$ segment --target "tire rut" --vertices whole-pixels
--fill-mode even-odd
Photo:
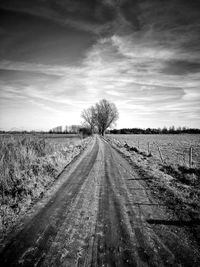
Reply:
[[[95,239],[93,249],[93,257],[91,266],[124,266],[126,267],[131,266],[135,266],[134,255],[131,250],[131,243],[130,239],[129,234],[123,221],[123,218],[120,212],[120,204],[117,200],[113,191],[109,173],[108,168],[108,164],[106,160],[104,163],[104,177],[102,181],[100,192],[99,203],[99,211],[97,219],[97,223],[95,233]]]

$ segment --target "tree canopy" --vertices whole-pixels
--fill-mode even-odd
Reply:
[[[105,132],[107,128],[111,127],[115,123],[119,116],[119,114],[115,104],[110,102],[106,99],[102,99],[97,103],[93,106],[92,106],[87,109],[83,110],[83,111],[81,115],[84,120],[84,124],[88,126],[91,130],[93,132],[95,128],[98,130],[99,134],[104,135]]]

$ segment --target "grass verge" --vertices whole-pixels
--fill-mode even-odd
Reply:
[[[3,236],[7,230],[13,226],[19,217],[27,211],[34,202],[43,197],[46,191],[52,186],[58,175],[63,169],[69,163],[87,146],[89,139],[82,140],[76,143],[64,142],[51,142],[47,139],[30,136],[29,137],[25,136],[15,137],[12,136],[8,137],[0,138],[0,232]]]
[[[151,192],[154,198],[157,198],[160,202],[164,204],[170,213],[172,217],[173,217],[180,222],[188,222],[189,229],[193,234],[198,244],[200,244],[200,174],[200,170],[197,168],[189,168],[181,166],[174,166],[162,164],[157,160],[153,157],[132,149],[125,144],[120,144],[120,142],[116,142],[111,139],[107,139],[112,146],[126,158],[133,167],[135,172],[141,177],[142,176],[144,178],[146,186],[151,189]]]

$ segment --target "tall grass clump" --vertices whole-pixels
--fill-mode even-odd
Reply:
[[[40,173],[42,174],[45,167],[48,171],[50,168],[50,164],[49,166],[41,165],[42,160],[44,164],[44,157],[46,154],[46,145],[44,140],[31,137],[19,138],[8,137],[0,140],[0,192],[2,197],[2,201],[6,201],[7,197],[11,196],[15,199],[18,197],[22,198],[24,195],[31,194],[31,190],[33,186],[37,188],[36,180],[33,178]],[[26,180],[30,180],[28,184]],[[46,174],[52,174],[50,172]]]

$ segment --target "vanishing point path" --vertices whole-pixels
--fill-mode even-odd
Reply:
[[[27,219],[19,231],[11,236],[6,245],[0,253],[0,266],[64,266],[68,267],[79,266],[91,267],[102,266],[108,267],[145,266],[200,266],[197,250],[188,243],[188,239],[184,232],[180,235],[179,229],[171,232],[172,225],[151,223],[158,221],[167,221],[168,217],[162,204],[153,199],[143,177],[138,175],[125,159],[103,139],[96,136],[88,147],[77,160],[65,169],[59,178],[62,182],[52,195],[35,210],[34,214]]]

